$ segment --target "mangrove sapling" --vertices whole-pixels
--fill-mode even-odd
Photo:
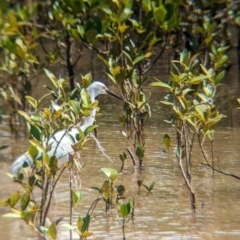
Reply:
[[[140,196],[140,189],[143,183],[143,181],[144,180],[141,179],[137,180],[138,190],[139,190],[138,193]]]
[[[104,29],[97,29],[97,39],[105,42],[106,46],[104,53],[98,52],[100,58],[106,66],[108,78],[117,86],[125,103],[123,107],[124,114],[119,117],[119,121],[123,128],[124,134],[132,144],[135,154],[138,159],[139,167],[143,166],[145,143],[143,131],[151,114],[149,103],[150,94],[145,94],[144,85],[148,80],[148,72],[162,55],[166,48],[168,41],[167,37],[170,31],[179,25],[180,18],[178,12],[179,2],[172,2],[167,4],[171,7],[171,11],[166,10],[166,15],[161,19],[157,16],[164,13],[159,10],[165,3],[161,2],[153,4],[149,1],[144,2],[138,1],[122,1],[121,3],[113,2],[104,4],[99,6],[99,10],[104,19],[97,19],[104,25]],[[86,38],[82,39],[87,42]],[[174,18],[174,21],[169,19]]]
[[[145,184],[144,184],[142,179],[139,179],[137,182],[139,192],[138,192],[140,196],[140,189],[143,185],[145,187],[149,194],[153,189],[155,184],[155,182],[151,182],[151,184],[149,186]]]
[[[52,239],[57,233],[55,232],[58,221],[53,221],[48,229],[45,227],[52,201],[54,191],[66,167],[70,169],[70,193],[71,200],[70,215],[72,215],[72,207],[81,201],[81,192],[72,190],[72,180],[71,165],[75,164],[78,171],[83,170],[79,164],[79,155],[76,153],[83,148],[88,140],[92,139],[90,133],[97,126],[93,125],[88,127],[83,131],[81,130],[73,137],[69,136],[72,141],[72,150],[73,156],[69,156],[69,161],[59,166],[58,160],[54,154],[49,158],[48,152],[50,147],[49,142],[53,137],[55,133],[62,129],[68,129],[69,126],[74,127],[82,117],[85,117],[93,109],[97,109],[97,102],[92,102],[88,96],[87,90],[81,90],[81,94],[82,100],[81,104],[76,100],[71,99],[72,95],[70,93],[70,100],[64,89],[65,79],[58,80],[53,74],[46,70],[47,75],[56,88],[54,92],[57,97],[54,103],[53,100],[47,109],[40,106],[47,95],[40,100],[29,97],[27,99],[33,109],[31,115],[21,110],[19,114],[24,117],[29,127],[30,144],[27,154],[31,159],[31,164],[19,170],[16,176],[10,175],[16,182],[21,184],[22,189],[16,194],[11,194],[7,200],[2,201],[3,205],[11,208],[15,213],[4,215],[7,217],[17,217],[24,220],[28,224],[38,230],[41,235],[48,233],[52,235]],[[89,75],[83,79],[86,85],[90,83]],[[40,190],[41,198],[35,198],[35,196]],[[56,147],[52,152],[55,152],[62,139],[60,139]],[[69,135],[67,130],[64,133]]]
[[[225,116],[219,113],[217,107],[214,103],[216,96],[217,86],[223,77],[225,72],[221,69],[225,63],[226,57],[222,56],[226,48],[225,48],[218,52],[216,50],[215,54],[219,54],[219,58],[225,58],[221,65],[218,61],[218,64],[212,63],[215,66],[208,69],[200,63],[197,68],[194,61],[199,57],[199,53],[191,57],[189,52],[185,50],[180,54],[180,60],[172,62],[175,71],[170,73],[170,77],[168,83],[158,81],[151,84],[153,86],[158,86],[166,89],[170,92],[166,98],[167,101],[162,101],[160,102],[171,107],[175,115],[169,122],[176,131],[177,141],[177,147],[176,154],[181,172],[190,193],[191,205],[192,210],[196,211],[196,199],[192,184],[192,157],[194,139],[196,135],[201,136],[203,138],[207,137],[211,139],[213,136],[214,126]],[[183,160],[185,157],[185,165]],[[170,94],[172,97],[168,98]]]
[[[120,213],[122,218],[118,217],[118,220],[122,227],[123,240],[125,240],[126,239],[125,234],[125,227],[127,220],[128,222],[128,217],[131,212],[131,205],[130,200],[127,204],[123,203],[120,205],[119,212]]]
[[[119,153],[119,157],[122,163],[120,171],[121,173],[123,170],[125,161],[127,157],[125,152],[124,152],[120,154]]]
[[[147,190],[149,194],[151,191],[152,191],[155,185],[155,182],[150,182],[152,183],[148,186],[144,184],[142,184]]]

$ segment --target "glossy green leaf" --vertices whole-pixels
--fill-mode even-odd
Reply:
[[[142,60],[146,58],[145,55],[141,55],[143,56],[139,56],[133,60],[133,65],[135,65],[142,61]]]
[[[30,131],[29,129],[30,136],[38,141],[41,141],[41,130],[36,125],[30,124]]]
[[[107,177],[111,179],[111,181],[114,181],[119,175],[118,171],[114,169],[110,168],[101,168],[101,171],[104,172],[104,173]]]
[[[90,133],[100,125],[90,125],[92,126],[89,126],[84,130],[84,134],[85,136]]]
[[[150,86],[154,86],[166,88],[170,90],[172,90],[172,87],[165,83],[160,81],[156,82],[154,82],[150,84]],[[156,77],[155,79],[157,80]]]
[[[149,191],[150,191],[154,188],[155,184],[155,182],[152,182],[149,186]]]
[[[162,25],[165,19],[167,14],[167,10],[165,9],[163,5],[159,7],[154,9],[154,18],[157,24],[161,25],[161,23]]]
[[[215,78],[214,81],[215,85],[217,85],[221,82],[225,75],[226,71],[225,70],[221,71]]]
[[[70,109],[75,113],[73,114],[79,115],[81,113],[80,106],[79,102],[75,100],[69,100],[68,105],[69,103]]]
[[[127,204],[121,204],[120,208],[120,212],[123,218],[127,217],[128,213],[129,214],[127,206]]]
[[[48,228],[48,234],[50,238],[50,239],[54,240],[57,239],[57,231],[56,224],[54,221]]]
[[[82,201],[83,197],[82,193],[79,191],[77,191],[71,190],[72,199],[73,203],[73,207],[74,207]]]

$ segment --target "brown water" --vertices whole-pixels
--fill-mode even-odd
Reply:
[[[193,214],[190,208],[189,194],[183,179],[174,154],[174,141],[175,133],[163,120],[168,118],[168,109],[157,103],[163,94],[159,94],[155,88],[150,90],[154,92],[151,97],[152,116],[145,130],[146,148],[144,163],[144,168],[140,171],[138,167],[134,167],[128,155],[123,174],[118,179],[116,183],[125,185],[126,190],[125,197],[135,197],[138,203],[135,213],[135,218],[127,223],[125,231],[127,239],[229,239],[240,239],[240,216],[239,212],[240,196],[240,180],[216,173],[213,175],[210,169],[202,165],[203,161],[199,149],[195,150],[193,156],[193,185],[197,202],[197,212]],[[124,151],[126,146],[132,147],[120,133],[121,128],[118,122],[119,113],[122,109],[121,103],[107,96],[99,96],[102,116],[97,117],[97,122],[100,126],[98,130],[98,139],[106,154],[111,158],[112,162],[101,153],[93,140],[88,146],[89,150],[81,151],[82,162],[90,161],[81,173],[81,190],[84,196],[83,202],[74,209],[74,223],[79,215],[84,216],[92,203],[98,196],[97,192],[89,188],[93,186],[100,187],[105,180],[105,176],[99,169],[103,167],[110,167],[119,170],[122,164],[117,156]],[[235,69],[229,74],[226,79],[229,87],[225,86],[218,96],[221,111],[232,118],[228,117],[221,122],[215,134],[215,157],[218,157],[218,163],[222,170],[240,176],[240,111],[235,110],[237,106],[236,98],[240,97],[239,88]],[[19,139],[14,139],[11,135],[7,123],[7,116],[3,116],[3,120],[0,126],[0,145],[9,144],[9,148],[0,151],[0,199],[5,199],[14,191],[18,191],[18,185],[12,182],[6,175],[10,165],[18,155],[26,151],[28,142],[23,133],[19,133]],[[104,203],[99,203],[94,212],[90,227],[90,231],[94,234],[88,239],[122,239],[122,230],[117,218],[117,212],[114,208],[106,216]],[[39,239],[37,233],[22,221],[17,219],[0,218],[0,239],[17,240],[24,239]],[[50,218],[53,221],[60,217],[64,217],[62,224],[69,221],[69,204],[68,173],[66,172],[62,178],[56,191]],[[100,71],[94,71],[95,79],[103,79],[105,75],[102,67],[97,60],[92,61],[90,52],[88,58],[84,58],[84,64],[79,66],[79,70],[83,75],[91,69],[94,61],[94,67]],[[149,184],[154,180],[156,183],[152,193],[148,194],[142,187],[140,196],[138,192],[137,179],[144,179],[144,184]],[[167,133],[173,140],[170,152],[164,154],[159,150],[163,147],[163,136]],[[167,74],[166,62],[160,61],[151,74],[158,77]],[[69,239],[69,232],[62,228],[59,224],[58,229],[58,239]],[[37,97],[41,96],[43,81],[36,85],[34,95]],[[0,207],[0,215],[10,211],[6,208]],[[64,72],[60,72],[61,76],[65,76]],[[206,150],[209,148],[206,141]]]
[[[167,110],[155,102],[160,97],[153,93],[152,102],[153,116],[145,129],[146,145],[146,156],[144,160],[144,168],[140,171],[138,167],[134,167],[128,156],[123,175],[118,178],[117,184],[123,184],[126,189],[125,197],[135,197],[138,203],[135,213],[134,221],[130,220],[127,224],[125,230],[127,239],[240,239],[240,216],[239,212],[240,196],[240,181],[217,173],[213,176],[211,170],[201,164],[204,160],[200,157],[200,153],[197,148],[193,156],[193,184],[196,195],[198,211],[194,214],[191,212],[188,192],[180,172],[177,161],[173,154],[174,148],[174,142],[169,153],[164,154],[160,152],[159,148],[164,148],[162,140],[165,132],[174,139],[175,134],[168,124],[162,121],[167,115]],[[104,174],[99,171],[101,167],[110,167],[119,170],[121,165],[118,155],[125,150],[125,146],[131,146],[121,134],[118,118],[121,107],[120,103],[107,96],[99,97],[102,116],[96,117],[100,126],[98,130],[98,140],[105,149],[105,153],[111,158],[113,162],[109,161],[101,152],[94,141],[88,145],[89,149],[82,152],[82,162],[91,160],[81,174],[81,187],[84,197],[83,202],[75,208],[74,215],[75,222],[79,215],[84,216],[91,204],[98,195],[96,191],[89,188],[93,186],[100,187],[106,178]],[[217,129],[215,137],[215,155],[222,170],[233,174],[240,175],[240,148],[239,141],[240,137],[239,118],[239,113],[234,110],[235,127],[231,130],[229,120],[225,120]],[[0,198],[5,199],[18,186],[6,177],[5,173],[16,156],[25,151],[28,143],[25,137],[21,136],[16,140],[11,137],[4,118],[0,130],[0,144],[10,144],[9,148],[1,151],[0,174],[1,179],[0,192]],[[116,209],[111,210],[106,218],[104,203],[100,203],[95,209],[91,223],[90,230],[94,235],[88,239],[122,239],[121,227],[117,219]],[[38,239],[37,234],[21,220],[0,218],[0,225],[1,239]],[[50,216],[51,220],[64,216],[63,222],[68,222],[69,208],[68,172],[66,172],[56,190],[54,202]],[[149,184],[153,181],[157,182],[152,192],[149,196],[143,187],[139,196],[136,182],[139,178],[144,179],[144,183]],[[58,239],[69,239],[69,232],[59,226],[59,232]],[[6,208],[0,207],[0,215],[10,211]]]

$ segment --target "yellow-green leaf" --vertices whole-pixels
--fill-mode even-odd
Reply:
[[[171,145],[171,141],[169,136],[166,134],[165,133],[163,140],[164,144],[167,149],[169,149],[170,145]]]

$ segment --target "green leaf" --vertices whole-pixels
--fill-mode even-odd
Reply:
[[[132,59],[130,55],[128,55],[130,54],[125,51],[122,51],[125,56],[127,57],[130,62],[131,63],[132,63]]]
[[[21,217],[21,215],[16,213],[7,213],[3,215],[2,216],[2,217],[9,218],[15,218],[20,219]]]
[[[223,67],[224,64],[227,63],[227,62],[229,58],[227,55],[224,55],[220,57],[214,64],[214,66],[216,69],[219,68]]]
[[[200,64],[200,66],[203,71],[206,75],[210,82],[211,81],[212,82],[213,81],[212,78],[210,70],[212,69],[209,69],[209,71],[206,69],[204,65]]]
[[[187,49],[184,49],[180,54],[180,62],[186,65],[188,65],[188,63],[190,59],[190,52],[187,51]]]
[[[112,10],[111,10],[109,5],[105,4],[100,4],[100,9],[106,13],[106,14],[111,15],[112,14]]]
[[[205,123],[206,128],[208,129],[212,129],[214,126],[215,125],[224,117],[226,117],[226,116],[222,114],[218,114],[215,118],[209,118]]]
[[[159,102],[165,105],[168,105],[173,106],[173,103],[171,102],[165,101],[161,101]]]
[[[30,124],[32,121],[28,113],[21,110],[18,110],[18,114],[25,118],[25,120],[27,120]]]
[[[130,27],[126,25],[121,25],[117,27],[119,28],[117,29],[121,32],[119,33],[123,33]]]
[[[30,124],[30,131],[29,129],[30,136],[39,141],[41,141],[41,131],[36,125]]]
[[[87,90],[88,89],[83,88],[81,91],[81,99],[83,102],[84,107],[88,107],[90,103],[90,96]]]
[[[154,86],[166,88],[172,91],[172,87],[167,84],[163,82],[162,82],[155,78],[157,80],[158,80],[158,82],[154,82],[150,84],[150,86]]]
[[[229,46],[223,46],[225,47],[221,47],[217,49],[217,52],[221,54],[223,54],[231,47]]]
[[[167,10],[162,6],[155,8],[154,11],[154,18],[157,24],[162,25],[165,19],[167,14]]]
[[[128,214],[129,214],[127,205],[125,204],[121,204],[120,208],[120,212],[123,218],[126,218]]]
[[[34,147],[38,149],[38,151],[40,151],[42,153],[46,152],[45,151],[43,147],[40,142],[34,139],[29,139],[30,144],[34,146]]]
[[[48,230],[48,234],[50,238],[50,239],[55,240],[57,238],[57,234],[56,223],[54,222],[49,226]]]
[[[204,109],[203,105],[197,104],[195,104],[195,108],[196,112],[200,115],[202,121],[206,120],[205,119],[204,114]]]
[[[104,181],[104,182],[100,190],[102,195],[106,201],[107,199],[108,201],[109,197],[111,197],[112,193],[112,188],[110,184],[110,182],[111,181],[108,180]]]
[[[111,179],[111,181],[114,181],[119,175],[118,171],[114,169],[110,168],[101,168],[101,171],[104,172],[104,173],[107,177]]]
[[[27,100],[33,107],[34,108],[36,109],[38,106],[38,101],[32,97],[31,96],[27,96],[25,97]]]
[[[72,190],[71,192],[73,204],[73,207],[77,206],[76,205],[82,201],[83,197],[82,193],[80,191],[76,191]]]
[[[121,161],[125,161],[127,156],[126,157],[126,153],[124,152],[120,154],[119,157]]]
[[[143,145],[142,147],[139,141],[136,142],[136,147],[135,152],[138,158],[141,159],[144,157],[144,150],[145,150]]]
[[[70,109],[75,113],[73,114],[79,115],[81,113],[80,106],[79,102],[75,100],[69,100],[68,103],[70,107]]]
[[[134,59],[133,64],[133,66],[140,62],[147,57],[144,56],[146,55],[140,55],[142,56],[138,56],[138,57]]]
[[[170,144],[171,146],[171,141],[169,136],[166,134],[165,133],[163,140],[165,146],[169,151]]]
[[[83,219],[84,224],[83,225],[81,229],[82,234],[83,233],[88,230],[91,218],[91,217],[88,213]]]
[[[119,65],[117,66],[113,69],[112,68],[112,73],[114,77],[119,73],[121,69]]]
[[[221,82],[225,75],[226,71],[225,70],[221,71],[215,78],[214,81],[215,85],[217,85]]]
[[[25,191],[21,198],[21,210],[23,211],[27,208],[30,201],[30,194],[29,190],[25,190]]]
[[[82,76],[82,84],[84,88],[87,88],[90,84],[92,81],[92,74],[90,73],[85,74],[87,75]]]
[[[21,197],[21,195],[18,191],[17,193],[11,194],[11,195],[7,200],[2,202],[2,205],[5,206],[15,207],[15,206],[18,202]]]
[[[201,75],[194,77],[187,81],[187,84],[198,84],[202,82],[206,77],[205,75]]]
[[[100,125],[90,125],[92,126],[89,126],[84,130],[84,134],[85,136],[90,133]]]
[[[149,190],[150,192],[153,188],[155,184],[155,182],[152,182],[149,186]]]
[[[58,88],[58,81],[56,77],[53,75],[55,74],[53,74],[48,70],[44,68],[44,71],[47,76],[51,81],[52,83],[55,87],[56,88]]]

